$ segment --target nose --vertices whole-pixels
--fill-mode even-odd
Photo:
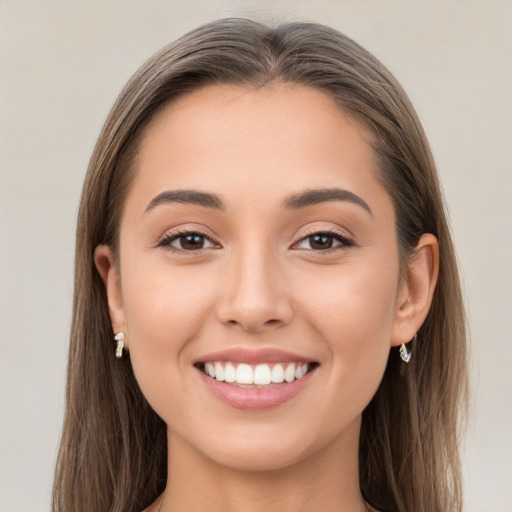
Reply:
[[[278,328],[288,324],[293,316],[293,309],[286,283],[286,273],[271,251],[258,248],[249,248],[232,258],[227,265],[226,277],[223,282],[221,297],[217,305],[217,317],[225,325],[239,328],[246,332],[259,333]]]

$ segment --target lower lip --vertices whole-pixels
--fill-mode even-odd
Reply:
[[[307,385],[316,369],[313,369],[303,377],[290,383],[273,384],[266,387],[258,388],[251,388],[241,387],[211,378],[199,370],[202,380],[215,397],[224,403],[231,407],[242,410],[262,410],[276,407],[290,400],[295,396]]]

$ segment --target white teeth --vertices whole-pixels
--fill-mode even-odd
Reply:
[[[232,363],[227,363],[225,367],[224,374],[224,378],[225,382],[231,383],[236,381],[236,372],[235,368]]]
[[[225,380],[224,379],[224,369],[221,363],[217,362],[215,364],[215,376],[216,380],[221,381]]]
[[[298,379],[302,378],[306,373],[307,371],[307,365],[308,364],[304,365],[297,366],[295,373],[295,378]]]
[[[250,365],[244,364],[239,364],[236,371],[236,382],[240,384],[254,384],[254,378],[253,371]]]
[[[254,366],[242,363],[239,364],[230,362],[208,362],[204,364],[204,372],[211,377],[218,381],[222,381],[244,385],[266,386],[272,383],[277,384],[281,383],[285,381],[289,383],[301,378],[308,372],[308,364],[291,363],[261,364]]]
[[[215,368],[213,363],[206,363],[205,366],[205,370],[208,375],[213,378],[215,378]]]
[[[254,371],[254,384],[259,385],[269,385],[272,381],[271,376],[271,372],[270,368],[268,364],[261,364],[257,365]]]
[[[284,380],[284,370],[282,365],[280,364],[276,364],[272,369],[271,377],[272,383],[282,383]]]
[[[295,364],[292,363],[287,366],[285,371],[284,372],[284,379],[289,383],[295,380]]]

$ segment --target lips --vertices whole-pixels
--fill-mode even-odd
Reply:
[[[318,367],[318,363],[302,356],[288,352],[270,349],[255,351],[250,351],[242,349],[231,349],[224,351],[210,354],[193,364],[199,370],[202,381],[217,399],[234,408],[245,410],[259,410],[275,407],[289,400],[299,393],[311,379],[314,370]]]

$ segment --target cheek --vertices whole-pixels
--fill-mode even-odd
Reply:
[[[330,378],[336,382],[331,389],[348,391],[339,395],[352,399],[359,396],[362,409],[367,405],[376,391],[383,375],[389,355],[393,322],[395,317],[398,274],[398,263],[387,267],[382,260],[368,265],[355,261],[340,267],[336,273],[331,272],[321,280],[317,274],[307,287],[308,295],[304,295],[303,310],[308,325],[313,326],[319,339],[323,340],[327,364],[330,368]]]
[[[123,270],[122,291],[128,336],[130,356],[135,375],[144,393],[149,398],[160,391],[163,383],[181,386],[178,376],[180,365],[185,364],[183,356],[191,342],[198,334],[198,327],[204,323],[205,305],[209,298],[208,284],[197,270],[181,267],[172,268],[163,261],[138,261],[133,258],[125,263]]]
[[[396,306],[398,275],[398,263],[386,265],[383,259],[366,258],[358,261],[357,256],[334,269],[316,270],[310,274],[309,283],[303,280],[297,290],[304,298],[304,311],[306,315],[309,309],[311,322],[316,318],[329,333],[329,338],[337,338],[343,333],[348,337],[345,342],[359,346],[356,340],[367,338],[369,343],[376,336],[370,336],[372,331],[377,336],[389,336]]]
[[[205,271],[193,266],[172,266],[162,258],[154,258],[138,259],[134,257],[127,261],[125,266],[122,281],[122,291],[127,324],[130,335],[134,339],[132,343],[137,343],[137,339],[143,338],[155,343],[162,339],[168,344],[184,336],[197,322],[208,296],[208,279]]]

